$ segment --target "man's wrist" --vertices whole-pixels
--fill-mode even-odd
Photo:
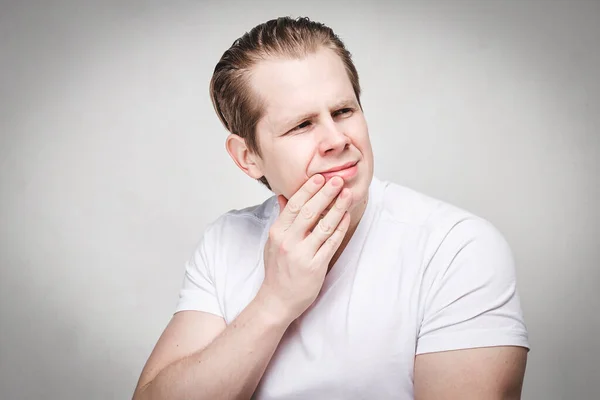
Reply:
[[[285,329],[290,325],[293,320],[288,311],[277,299],[272,296],[270,296],[262,290],[259,290],[253,302],[257,313],[265,324],[272,327],[279,327]]]

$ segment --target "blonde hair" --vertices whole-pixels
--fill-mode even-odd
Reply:
[[[341,39],[327,26],[304,17],[295,19],[288,17],[280,17],[258,25],[233,42],[232,46],[224,53],[215,68],[210,84],[210,95],[215,110],[224,127],[230,132],[243,138],[250,151],[261,157],[260,149],[256,136],[256,125],[264,114],[264,109],[257,95],[253,94],[249,85],[249,72],[254,65],[267,58],[283,57],[301,59],[323,47],[333,50],[342,60],[360,106],[360,88],[358,74],[351,58],[351,54],[345,47]],[[270,190],[272,189],[264,176],[258,179]]]

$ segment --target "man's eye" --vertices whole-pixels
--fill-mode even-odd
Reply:
[[[343,109],[335,111],[334,113],[334,117],[337,116],[344,114],[347,114],[352,112],[352,109],[350,108],[343,108]]]
[[[311,123],[310,121],[306,121],[302,123],[294,128],[294,130],[299,130],[309,127]]]

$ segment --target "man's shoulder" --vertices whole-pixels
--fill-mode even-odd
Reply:
[[[268,223],[272,216],[276,202],[276,196],[271,196],[261,203],[239,209],[233,209],[221,215],[218,220],[227,220],[236,221],[250,219],[262,224]]]
[[[421,237],[431,249],[436,249],[442,242],[460,249],[464,244],[479,238],[483,243],[483,238],[490,241],[499,246],[506,246],[506,241],[501,231],[491,222],[485,218],[450,202],[423,193],[411,188],[390,182],[384,182],[385,188],[381,204],[381,211],[382,219],[411,231]]]
[[[237,243],[239,238],[250,242],[254,237],[260,238],[262,234],[270,224],[274,215],[275,207],[277,204],[275,196],[271,196],[262,203],[239,209],[232,209],[222,214],[208,225],[204,234],[215,240],[218,240],[220,245],[225,245],[229,243]]]
[[[381,204],[382,215],[389,219],[402,224],[410,225],[414,227],[430,228],[460,220],[473,218],[477,219],[480,218],[473,213],[461,207],[450,202],[397,183],[386,181],[381,181],[384,188]]]

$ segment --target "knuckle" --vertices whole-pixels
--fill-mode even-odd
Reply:
[[[287,203],[287,205],[289,210],[294,213],[298,213],[300,211],[301,207],[295,200],[292,200]]]
[[[306,219],[312,219],[314,216],[315,215],[311,208],[307,206],[303,207],[302,206],[301,212],[302,216]]]
[[[319,221],[318,225],[320,229],[324,234],[328,234],[332,233],[333,229],[331,225],[330,225],[324,218]]]
[[[290,251],[290,245],[285,241],[284,241],[279,244],[278,249],[279,253],[284,255],[289,253]]]
[[[338,239],[334,237],[329,237],[326,241],[327,244],[332,247],[336,247],[338,244]]]
[[[272,241],[277,241],[277,240],[279,237],[279,232],[276,228],[272,227],[269,230],[268,234],[268,238]]]
[[[345,211],[345,210],[347,207],[345,203],[341,201],[336,201],[334,205],[334,206],[337,210],[341,212],[341,211]]]
[[[306,185],[306,184],[301,187],[301,191],[306,195],[310,196],[314,194],[314,190],[313,190],[311,185]],[[310,182],[310,181],[311,180],[307,181]]]

